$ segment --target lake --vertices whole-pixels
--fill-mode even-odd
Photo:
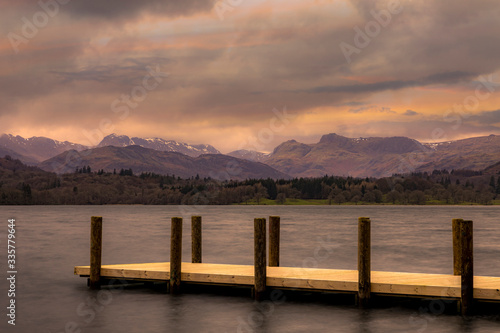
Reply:
[[[100,294],[87,288],[85,279],[73,275],[73,266],[89,264],[89,236],[91,215],[103,216],[103,264],[169,261],[170,217],[184,216],[183,261],[190,261],[190,215],[203,215],[203,261],[208,263],[253,264],[253,218],[281,215],[281,266],[357,269],[357,217],[370,216],[372,223],[372,270],[449,274],[453,272],[451,226],[452,217],[474,220],[474,275],[500,276],[500,206],[460,206],[0,206],[1,221],[0,242],[3,252],[0,300],[3,310],[1,332],[252,332],[500,332],[500,314],[476,316],[464,321],[460,316],[441,313],[442,302],[431,303],[431,308],[397,306],[360,310],[349,302],[341,304],[322,300],[318,302],[282,297],[280,302],[259,305],[249,296],[207,293],[191,293],[173,296],[158,290],[143,287],[114,290]],[[7,324],[8,289],[6,268],[8,221],[16,218],[16,327]]]

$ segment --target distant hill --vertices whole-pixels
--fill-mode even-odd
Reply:
[[[317,144],[305,144],[292,140],[283,143],[277,147],[265,162],[271,166],[281,171],[297,177],[317,177],[327,174],[331,175],[372,176],[376,177],[387,176],[398,172],[401,157],[407,154],[425,149],[418,141],[404,137],[376,138],[348,138],[335,134],[329,134],[323,136]]]
[[[58,155],[66,151],[71,150],[81,151],[92,147],[82,145],[66,141],[64,142],[44,137],[39,137],[25,138],[8,134],[4,134],[0,136],[0,157],[8,154],[28,164],[36,164]],[[166,140],[159,138],[146,138],[146,139],[135,137],[131,138],[127,136],[119,136],[115,134],[107,135],[99,144],[98,147],[112,146],[123,147],[131,145],[138,145],[143,147],[162,151],[179,152],[191,156],[196,157],[203,154],[221,154],[214,146],[204,144],[192,145],[171,140]]]
[[[238,180],[250,178],[290,178],[287,174],[280,172],[265,164],[244,160],[221,154],[207,154],[196,157],[191,157],[180,153],[159,151],[138,146],[117,147],[113,146],[107,146],[87,150],[80,152],[74,150],[63,153],[40,164],[40,168],[47,171],[61,173],[74,172],[77,167],[90,166],[94,170],[102,169],[109,172],[124,169],[132,169],[134,173],[151,172],[164,175],[174,175],[184,178],[197,176],[214,178],[220,180],[233,179]]]
[[[16,153],[20,160],[26,163],[32,164],[35,162],[40,162],[72,149],[78,151],[86,149],[88,147],[66,141],[63,142],[44,137],[34,137],[26,139],[20,136],[15,136],[8,134],[4,134],[0,136],[0,147],[7,149]]]
[[[500,174],[500,162],[498,162],[486,168],[483,172],[484,174],[489,175],[495,175]]]
[[[497,162],[500,158],[500,136],[493,135],[439,143],[421,143],[416,140],[405,137],[386,137],[348,138],[333,133],[323,136],[317,144],[306,144],[291,140],[283,143],[277,147],[265,162],[276,169],[296,177],[318,177],[326,174],[333,175],[367,177],[385,177],[398,173],[418,172],[431,171],[435,169],[462,169],[481,170]]]
[[[203,154],[220,154],[220,152],[212,146],[204,144],[192,145],[172,140],[167,140],[159,138],[146,138],[130,137],[123,135],[119,136],[115,134],[107,135],[99,144],[98,147],[112,146],[121,147],[136,145],[146,148],[162,151],[173,152],[178,152],[189,156],[196,157]]]
[[[17,159],[28,165],[34,165],[38,163],[35,159],[24,156],[10,149],[3,147],[0,146],[0,158],[4,157],[9,156],[14,159]]]
[[[233,151],[227,154],[227,155],[232,156],[238,158],[244,159],[257,162],[261,162],[265,163],[267,159],[268,159],[270,154],[249,150],[242,149],[240,150]]]
[[[220,156],[212,159],[222,163],[226,156],[249,161],[263,163],[284,175],[295,177],[319,177],[325,175],[364,177],[385,177],[400,173],[421,172],[446,169],[451,170],[482,170],[500,161],[500,136],[493,135],[446,142],[422,143],[408,137],[383,137],[349,138],[332,133],[322,136],[318,143],[310,144],[301,143],[294,140],[284,142],[277,146],[271,154],[267,154],[249,150],[237,150],[224,155],[211,145],[195,145],[157,138],[141,138],[112,134],[105,137],[96,148],[137,146],[161,152],[179,153],[195,158],[206,154]],[[28,139],[17,136],[3,134],[0,138],[0,157],[8,155],[30,165],[34,165],[60,155],[67,151],[88,151],[88,147],[69,142],[63,142],[42,137],[35,137]],[[176,170],[180,176],[189,174],[187,165],[194,162],[171,156],[156,164],[158,157],[151,154],[151,160],[135,161],[131,159],[121,160],[115,156],[108,162],[120,169],[135,166],[134,171],[144,169],[153,170]],[[263,171],[262,166],[252,165],[245,171],[256,176],[255,170],[267,174],[271,170]],[[164,167],[169,164],[168,160],[177,161],[174,167]],[[110,156],[106,156],[97,161],[100,166]],[[67,165],[72,165],[65,162],[63,168],[68,171]],[[194,174],[205,171],[197,168]],[[61,165],[57,159],[51,162]],[[200,167],[194,163],[191,167]],[[74,153],[65,156],[73,157]]]
[[[35,166],[26,165],[20,160],[10,155],[8,155],[12,157],[0,157],[0,172],[10,171],[14,172],[20,172],[24,171],[37,173],[46,176],[52,174],[45,171]],[[22,179],[18,179],[18,181],[22,181]]]
[[[500,160],[500,136],[496,135],[477,137],[460,140],[437,143],[423,144],[428,148],[432,150],[428,155],[427,159],[417,168],[417,171],[428,171],[436,169],[461,169],[482,170],[496,163]]]

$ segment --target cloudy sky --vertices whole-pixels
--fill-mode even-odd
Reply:
[[[307,143],[316,142],[323,134],[335,132],[348,137],[387,136],[407,136],[423,141],[440,141],[500,133],[500,3],[496,0],[461,1],[385,0],[227,0],[223,1],[203,0],[107,0],[0,1],[0,132],[24,136],[42,136],[92,145],[105,135],[113,133],[144,137],[159,137],[193,143],[210,143],[223,152],[244,148],[270,151],[283,140],[294,139]]]

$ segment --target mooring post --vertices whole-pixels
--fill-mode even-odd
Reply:
[[[266,218],[255,218],[254,221],[254,298],[259,301],[264,299],[266,290]]]
[[[173,217],[171,221],[171,241],[170,264],[170,293],[175,294],[180,293],[181,277],[181,271],[182,249],[182,217]]]
[[[90,272],[89,285],[91,289],[100,289],[101,264],[102,248],[102,217],[92,216],[91,219],[91,233],[90,256]]]
[[[280,247],[280,216],[270,216],[269,219],[269,267],[279,267]]]
[[[202,263],[202,216],[192,216],[191,220],[192,224],[191,225],[192,247],[192,263]]]
[[[470,315],[473,309],[473,279],[474,281],[473,272],[473,221],[469,220],[465,220],[460,223],[461,237],[461,312],[463,316]]]
[[[368,306],[369,304],[371,293],[371,253],[370,218],[364,217],[360,217],[358,220],[358,305],[363,308]]]
[[[452,222],[452,227],[453,249],[453,265],[454,275],[461,275],[461,236],[460,225],[463,221],[463,219],[453,219]]]

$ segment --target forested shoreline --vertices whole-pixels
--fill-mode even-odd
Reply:
[[[60,175],[43,171],[35,167],[26,166],[17,160],[7,157],[0,160],[0,205],[94,205],[117,204],[170,205],[284,204],[399,204],[403,205],[446,204],[498,204],[500,200],[500,175],[486,175],[482,171],[460,170],[435,170],[431,173],[418,173],[381,178],[359,178],[335,176],[326,176],[317,178],[271,179],[249,179],[241,181],[223,181],[195,176],[187,179],[183,179],[174,175],[160,175],[152,173],[142,173],[137,175],[130,169],[123,169],[106,172],[102,170],[92,170],[91,166],[82,166],[71,173]]]

